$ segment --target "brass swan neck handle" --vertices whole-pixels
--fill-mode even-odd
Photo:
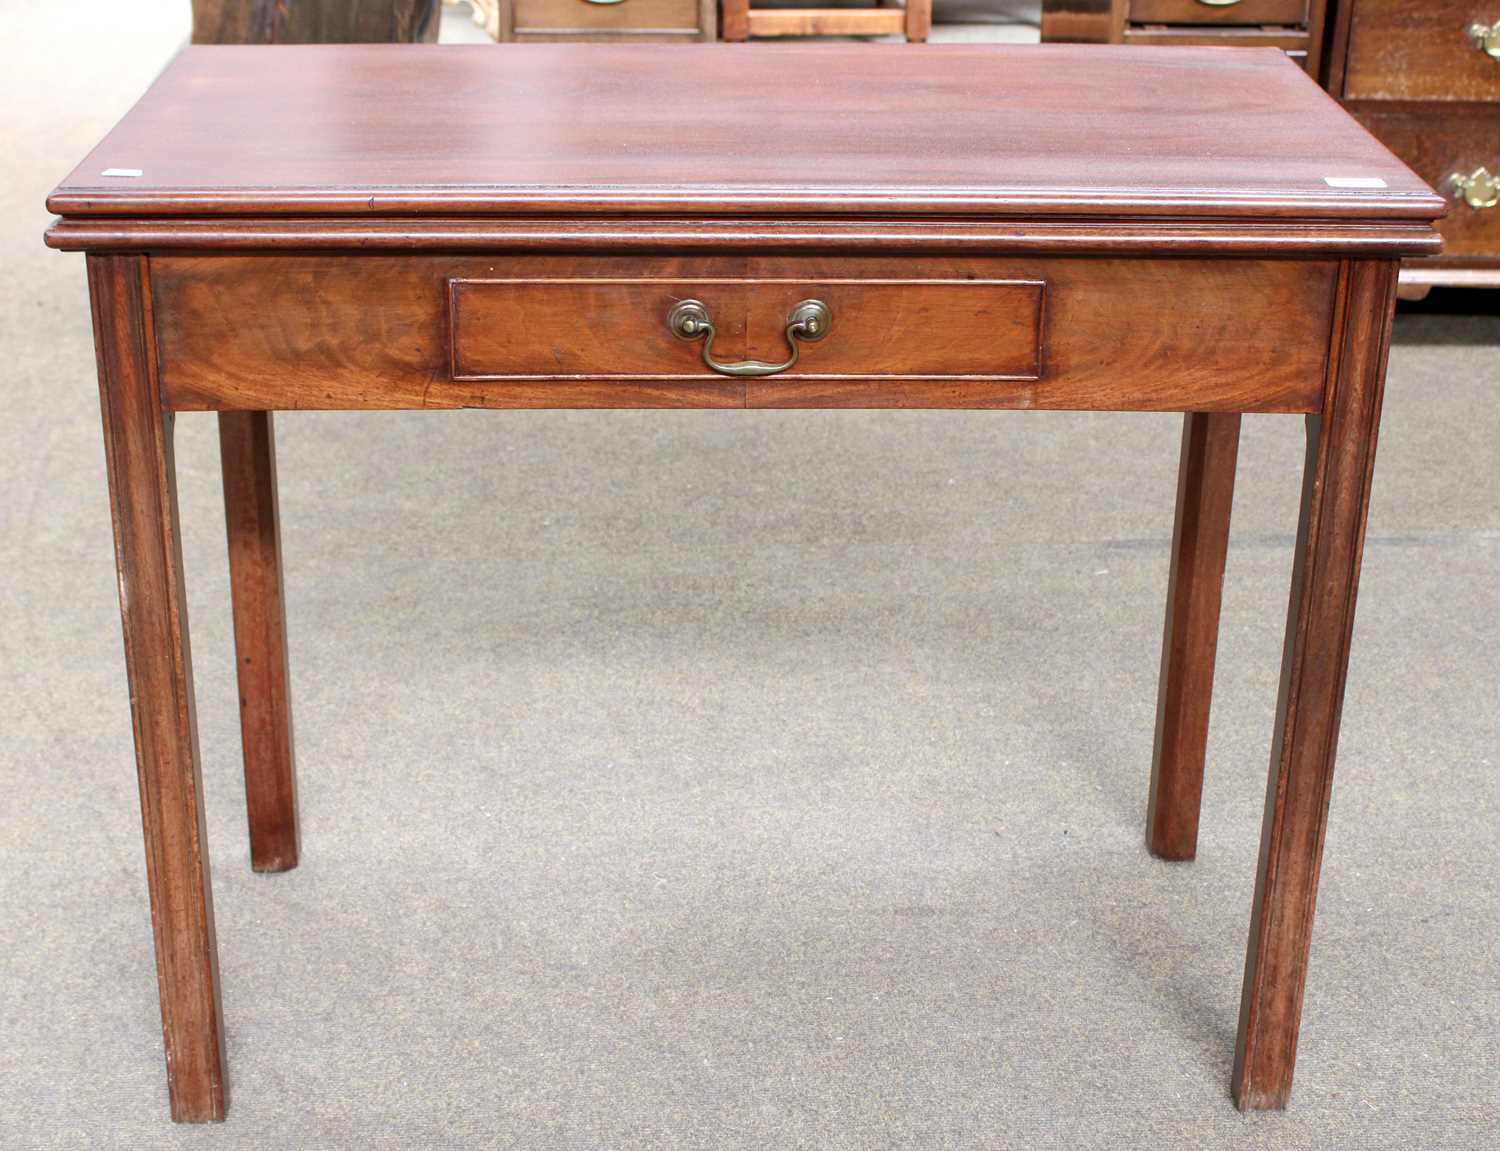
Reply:
[[[821,340],[831,327],[831,311],[821,300],[805,300],[796,305],[787,317],[785,332],[790,351],[788,358],[780,363],[751,360],[728,362],[716,360],[713,356],[713,345],[716,329],[707,306],[697,299],[686,299],[677,303],[668,314],[667,323],[673,334],[680,339],[691,341],[706,337],[702,353],[703,362],[712,370],[722,375],[740,377],[764,377],[786,371],[796,364],[800,355],[801,343]]]
[[[1449,177],[1449,187],[1453,194],[1475,210],[1484,210],[1493,208],[1500,204],[1500,176],[1493,175],[1483,166],[1468,174],[1455,174]]]
[[[1476,22],[1470,25],[1467,31],[1469,37],[1477,48],[1492,58],[1500,60],[1500,20],[1491,25]]]

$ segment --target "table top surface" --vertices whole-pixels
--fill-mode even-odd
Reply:
[[[174,59],[139,103],[51,196],[48,207],[65,216],[327,216],[742,215],[1019,216],[1431,220],[1445,203],[1277,50],[1083,46],[900,46],[825,43],[808,45],[616,45],[188,47]]]

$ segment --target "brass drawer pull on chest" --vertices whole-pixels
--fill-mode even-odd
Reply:
[[[800,341],[817,341],[825,336],[831,324],[831,314],[826,304],[819,300],[803,300],[788,314],[785,332],[791,353],[784,362],[778,363],[750,360],[728,363],[715,360],[711,352],[716,331],[707,307],[696,299],[687,299],[675,304],[668,316],[668,325],[675,336],[690,341],[706,337],[702,355],[703,361],[710,369],[723,375],[745,377],[764,377],[785,371],[797,363],[800,353]]]
[[[1229,7],[1238,4],[1242,0],[1198,0],[1198,2],[1207,6],[1218,7]]]
[[[1500,59],[1500,20],[1489,26],[1477,22],[1471,25],[1468,30],[1468,35],[1478,49],[1493,58]]]
[[[1500,201],[1500,177],[1493,175],[1483,166],[1468,175],[1455,174],[1449,177],[1449,185],[1455,197],[1462,199],[1471,208],[1477,210],[1494,208]]]

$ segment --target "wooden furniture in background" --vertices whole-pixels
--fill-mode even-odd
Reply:
[[[1282,48],[1316,77],[1321,62],[1327,0],[1067,0],[1042,0],[1042,41]]]
[[[830,44],[699,49],[640,46],[188,48],[52,197],[51,246],[87,252],[172,1112],[183,1121],[223,1117],[226,1079],[172,450],[176,411],[225,412],[225,473],[253,577],[234,580],[235,616],[256,651],[280,649],[282,605],[269,419],[271,409],[782,407],[1077,409],[1186,412],[1149,825],[1157,853],[1192,854],[1239,412],[1287,413],[1305,420],[1308,454],[1231,1092],[1241,1108],[1282,1107],[1290,1093],[1400,257],[1434,251],[1441,200],[1278,54],[981,46],[887,52]],[[291,735],[272,677],[241,679],[264,722],[244,733],[278,766]],[[459,92],[478,92],[465,132],[430,132]],[[264,802],[251,795],[252,833],[276,837]],[[870,92],[901,94],[873,111]]]
[[[348,0],[192,0],[193,42],[203,44],[256,44],[436,42],[439,28],[439,0],[383,0],[352,2]]]
[[[890,0],[881,0],[880,6],[863,8],[751,8],[749,0],[722,0],[723,18],[723,40],[743,41],[753,37],[815,36],[904,36],[909,43],[925,42],[931,28],[931,0],[905,0],[905,7],[894,7]]]
[[[717,18],[716,0],[498,0],[498,40],[502,42],[678,42],[711,41],[716,38]]]
[[[1406,262],[1401,273],[1403,294],[1424,295],[1433,285],[1500,287],[1500,0],[1336,0],[1325,76],[1327,87],[1372,132],[1434,186],[1451,197],[1450,214],[1439,224],[1445,243],[1441,256]]]

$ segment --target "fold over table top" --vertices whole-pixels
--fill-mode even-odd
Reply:
[[[48,199],[50,209],[69,218],[386,218],[645,217],[1196,220],[1408,224],[1441,216],[1445,203],[1277,50],[1056,46],[752,45],[634,45],[189,47],[175,58],[139,103]]]

